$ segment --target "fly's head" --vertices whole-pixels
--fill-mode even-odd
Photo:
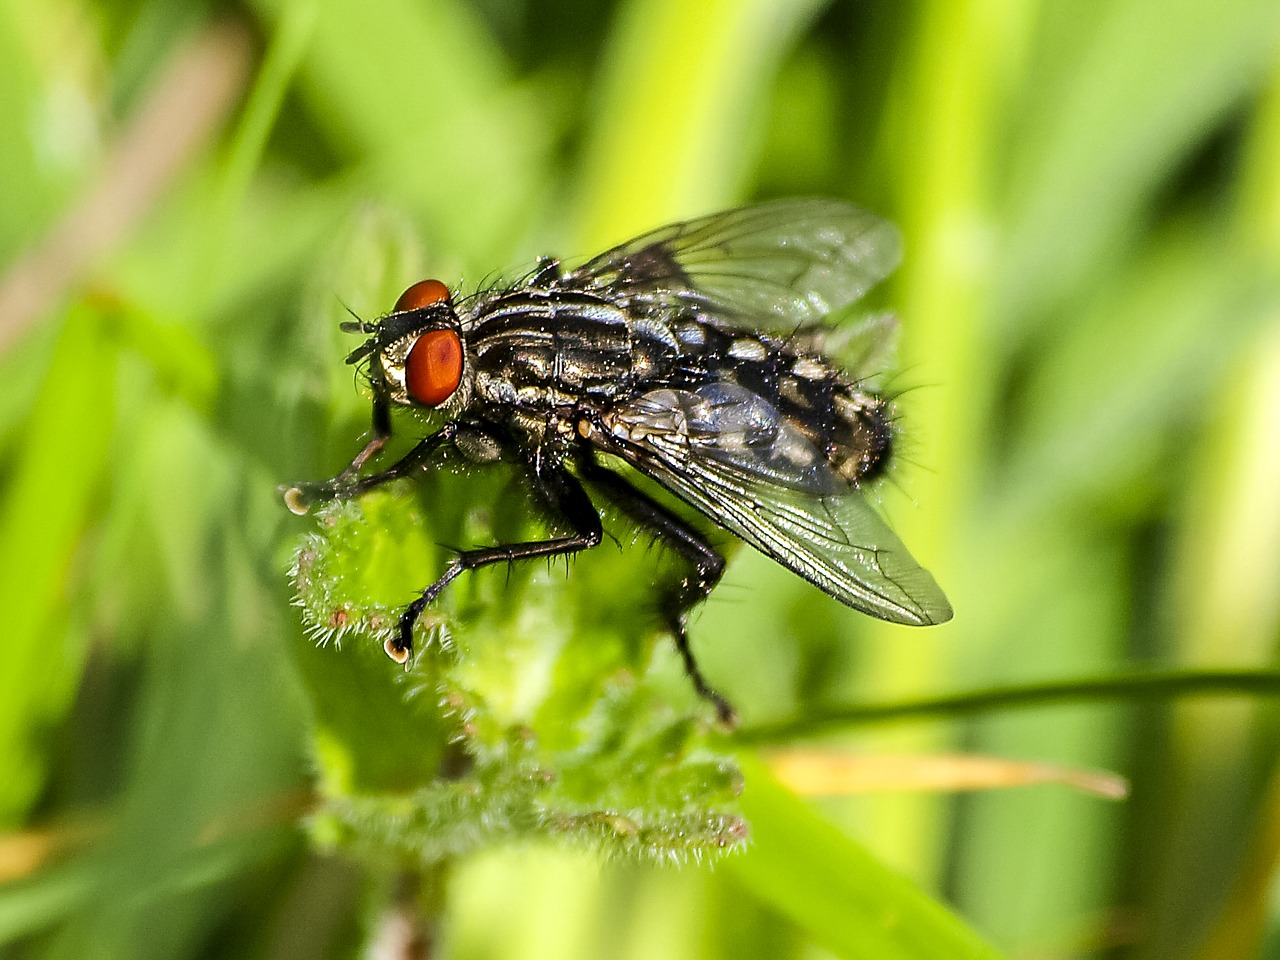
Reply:
[[[352,364],[369,359],[369,374],[377,397],[395,404],[453,412],[465,406],[470,393],[470,380],[465,346],[460,323],[447,286],[439,280],[429,279],[414,283],[401,295],[389,315],[372,324],[356,323],[343,325],[345,330],[370,334],[369,339],[346,358]]]

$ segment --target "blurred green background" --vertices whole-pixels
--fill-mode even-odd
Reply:
[[[205,3],[182,0],[3,0],[0,16],[0,948],[14,957],[342,957],[387,937],[387,879],[313,850],[293,824],[311,789],[310,706],[297,666],[301,629],[285,573],[291,544],[311,526],[279,506],[277,482],[330,475],[354,453],[368,413],[343,358],[342,303],[376,316],[418,272],[473,284],[547,254],[582,255],[668,220],[780,195],[847,198],[900,224],[906,263],[876,298],[902,317],[903,453],[888,510],[903,538],[950,593],[955,622],[922,632],[871,622],[744,549],[693,629],[704,668],[741,709],[745,729],[830,706],[1147,669],[1270,668],[1280,631],[1280,6],[1273,0],[946,0],[916,4],[805,0],[419,0]],[[1054,783],[975,792],[891,790],[802,804],[747,771],[756,847],[714,870],[630,864],[535,844],[486,851],[453,864],[441,893],[439,955],[462,958],[875,956],[876,933],[833,889],[881,886],[861,847],[951,907],[1008,957],[1280,958],[1280,774],[1275,706],[1246,696],[1137,702],[1136,695],[847,730],[825,744],[860,756],[925,757],[962,752],[1124,774],[1133,793],[1116,803]],[[637,579],[652,576],[653,562],[640,547],[624,554]],[[893,956],[945,956],[930,938]],[[360,245],[371,220],[396,242]]]

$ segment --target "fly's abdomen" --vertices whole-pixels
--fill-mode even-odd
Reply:
[[[738,384],[764,398],[825,455],[832,472],[850,484],[869,481],[881,472],[888,463],[893,437],[891,404],[881,396],[862,388],[822,355],[798,352],[778,338],[703,324],[698,358],[684,357],[683,375],[693,380],[721,380]],[[687,333],[682,342],[693,340],[693,333]]]
[[[827,447],[828,459],[836,473],[851,483],[869,481],[879,475],[888,464],[892,446],[893,434],[890,405],[883,398],[848,386],[835,394],[831,411],[823,416],[823,421],[831,425],[831,433]]]

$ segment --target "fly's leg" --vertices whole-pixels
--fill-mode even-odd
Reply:
[[[283,494],[286,505],[294,514],[305,515],[315,503],[353,497],[393,480],[409,475],[437,450],[454,439],[460,426],[456,423],[449,423],[436,433],[425,438],[413,447],[405,456],[385,470],[357,479],[352,479],[355,472],[370,454],[368,445],[347,470],[327,482],[295,485],[286,489]]]
[[[337,486],[345,485],[355,476],[369,458],[378,453],[390,438],[392,433],[389,402],[385,396],[379,395],[374,400],[372,411],[372,436],[365,446],[342,472],[335,477],[332,483]]]
[[[583,466],[584,477],[597,486],[615,503],[643,528],[654,532],[691,565],[691,573],[668,587],[660,597],[660,608],[682,659],[686,672],[698,694],[714,706],[718,721],[728,729],[737,725],[737,715],[731,704],[708,683],[699,668],[690,646],[687,628],[688,611],[708,596],[722,577],[725,559],[698,533],[663,506],[633,486],[620,476],[594,463]]]
[[[511,563],[532,558],[567,555],[597,546],[602,540],[603,532],[599,515],[586,492],[577,480],[560,466],[541,465],[532,472],[535,488],[544,499],[553,517],[563,520],[574,532],[569,536],[545,540],[502,545],[460,552],[449,563],[442,575],[405,609],[400,618],[396,634],[385,642],[386,654],[397,662],[405,663],[413,652],[413,628],[426,607],[437,599],[446,586],[464,571],[502,562]]]

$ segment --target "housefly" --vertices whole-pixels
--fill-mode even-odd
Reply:
[[[725,560],[699,531],[609,466],[620,461],[662,486],[694,509],[838,600],[879,619],[911,625],[937,624],[953,616],[948,600],[864,496],[868,485],[887,466],[896,436],[891,401],[826,358],[817,347],[822,320],[853,302],[897,265],[899,236],[888,222],[840,201],[809,199],[763,203],[662,227],[607,251],[574,269],[546,258],[522,281],[459,300],[438,279],[416,282],[379,321],[343,325],[369,337],[346,361],[367,364],[373,399],[371,438],[346,469],[327,482],[293,485],[284,496],[290,509],[301,514],[318,502],[348,498],[429,467],[432,455],[450,446],[472,462],[516,461],[564,536],[461,551],[403,612],[385,651],[397,662],[409,660],[418,617],[461,572],[494,563],[570,554],[599,545],[602,523],[588,488],[611,502],[684,559],[688,573],[660,589],[659,606],[693,684],[727,724],[732,708],[705,680],[690,649],[686,616],[721,579]],[[375,473],[363,469],[390,437],[393,405],[438,413],[445,422],[398,461]]]

